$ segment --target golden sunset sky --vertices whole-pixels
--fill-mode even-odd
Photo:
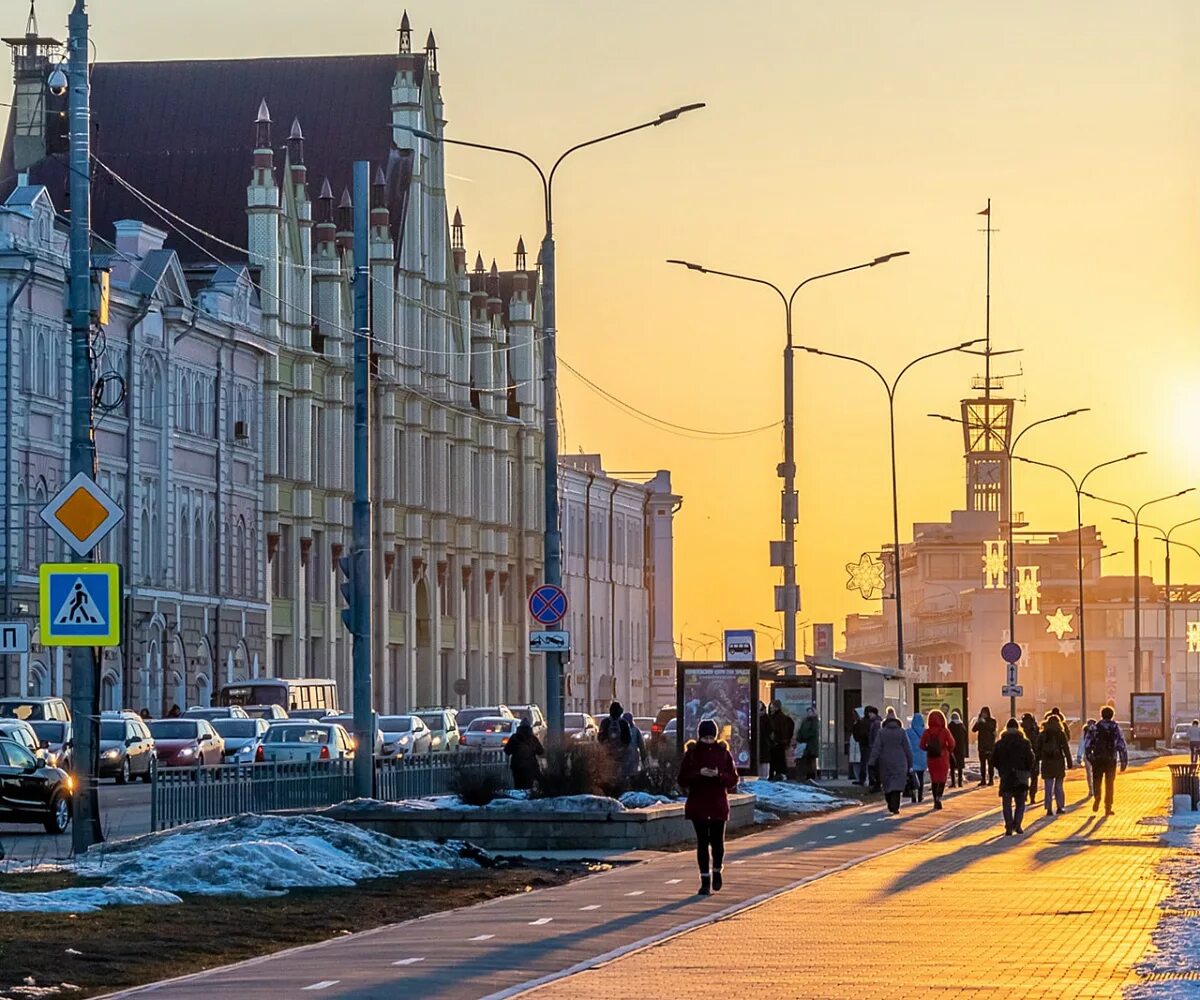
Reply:
[[[1023,453],[1078,469],[1139,448],[1152,455],[1092,478],[1093,489],[1133,503],[1200,483],[1200,57],[1200,5],[1194,0],[1019,2],[720,2],[713,0],[430,0],[408,4],[417,43],[434,28],[451,136],[516,146],[546,161],[574,142],[639,122],[675,105],[705,100],[707,110],[582,153],[562,170],[557,188],[560,355],[600,385],[639,408],[680,425],[728,431],[780,419],[783,310],[768,290],[668,267],[664,258],[681,257],[786,283],[903,248],[911,257],[809,286],[797,300],[796,340],[869,358],[891,372],[919,354],[984,334],[984,241],[977,213],[991,196],[994,208],[992,327],[995,347],[1025,350],[997,364],[1018,399],[1017,425],[1084,405],[1093,412],[1030,433]],[[564,451],[600,451],[609,470],[669,470],[685,501],[677,521],[676,632],[689,636],[774,620],[767,546],[778,526],[780,430],[724,442],[671,435],[622,414],[563,371]],[[866,371],[838,361],[797,356],[801,619],[830,620],[875,608],[845,590],[844,564],[890,537],[885,395]],[[104,0],[91,5],[100,60],[392,52],[402,4],[370,0],[334,5],[303,0]],[[952,355],[916,368],[898,392],[901,522],[944,519],[964,502],[960,432],[924,414],[955,411],[980,360]],[[528,166],[493,154],[450,149],[450,203],[461,205],[469,248],[508,267],[518,233],[531,245],[540,236],[540,190]],[[1018,467],[1015,503],[1040,531],[1074,527],[1074,499],[1061,476]],[[63,35],[68,0],[40,0],[42,33]],[[1200,499],[1189,497],[1155,509],[1167,526],[1200,514]],[[1126,529],[1091,507],[1111,547],[1131,551]],[[25,5],[8,0],[1,28],[9,35],[22,31]],[[1175,575],[1200,581],[1200,560],[1181,554]],[[1143,548],[1159,578],[1161,545]],[[1128,554],[1107,564],[1108,572],[1129,572]],[[1176,536],[1200,546],[1200,525]]]

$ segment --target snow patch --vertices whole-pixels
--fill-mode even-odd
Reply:
[[[676,801],[667,796],[638,791],[630,791],[621,795],[619,802],[627,809],[634,809],[647,808],[662,804],[671,804]]]
[[[765,779],[748,778],[742,780],[738,788],[739,792],[755,796],[757,810],[777,814],[799,814],[824,811],[844,805],[848,805],[851,801],[811,785],[783,782],[772,782]]]
[[[32,912],[87,913],[94,912],[106,906],[150,904],[173,904],[182,902],[179,896],[167,891],[141,887],[105,887],[71,888],[39,893],[29,892],[12,893],[0,891],[0,912]]]

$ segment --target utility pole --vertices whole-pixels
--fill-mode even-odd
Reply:
[[[91,355],[90,145],[89,24],[85,0],[76,0],[68,21],[69,153],[70,230],[69,235],[69,311],[71,330],[72,373],[70,475],[95,476],[95,446],[92,420],[93,378]],[[78,785],[73,805],[72,847],[77,856],[103,839],[99,821],[96,755],[98,649],[74,646],[70,653],[71,705],[75,737],[75,774]]]
[[[370,163],[356,160],[353,167],[354,227],[354,432],[353,443],[354,489],[350,584],[352,589],[349,613],[353,643],[353,722],[356,745],[354,763],[355,792],[357,797],[369,798],[373,793],[375,730],[372,696],[370,615],[372,583],[370,464],[370,254],[369,231],[370,197]]]
[[[547,585],[562,587],[560,512],[558,490],[558,465],[559,435],[557,405],[556,293],[555,246],[549,187],[547,182],[545,232],[541,246],[542,290],[543,427],[544,499],[544,578]],[[550,731],[560,736],[563,732],[564,716],[562,669],[563,657],[561,651],[548,651],[545,655],[546,712]]]

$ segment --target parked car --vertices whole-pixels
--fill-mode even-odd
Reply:
[[[179,717],[153,720],[147,725],[154,741],[159,767],[210,765],[220,764],[223,756],[223,741],[207,719],[192,717]]]
[[[462,733],[460,749],[501,749],[515,733],[520,721],[514,718],[492,717],[484,717],[473,720]]]
[[[348,731],[339,723],[323,721],[295,721],[290,719],[271,723],[256,751],[255,758],[256,762],[290,762],[337,759],[348,760],[355,757],[354,742]]]
[[[378,724],[383,734],[382,755],[386,757],[410,757],[426,755],[432,752],[432,732],[419,715],[390,715],[378,717]]]
[[[197,706],[189,707],[183,714],[183,718],[200,718],[210,721],[221,718],[250,718],[247,712],[241,705],[232,705],[230,706],[213,706],[205,707]]]
[[[232,718],[216,719],[212,721],[213,728],[219,733],[224,743],[223,760],[228,763],[252,763],[259,745],[269,726],[268,722],[265,718],[254,717],[250,718]]]
[[[101,712],[101,718],[117,718],[144,719],[140,714],[129,709],[123,709],[119,710],[105,710]]]
[[[44,720],[71,721],[71,714],[65,701],[58,697],[32,697],[26,698],[11,696],[0,698],[0,717],[21,719],[25,721]]]
[[[511,706],[511,710],[518,719],[529,721],[536,737],[541,741],[545,742],[548,732],[548,726],[544,715],[540,707],[534,704]]]
[[[102,718],[100,724],[98,777],[113,777],[118,784],[124,784],[138,777],[148,783],[151,779],[152,764],[156,749],[154,740],[146,724],[139,717]],[[194,759],[187,762],[194,764]]]
[[[593,741],[597,739],[599,730],[598,724],[594,717],[587,713],[565,713],[564,718],[564,736],[577,741]]]
[[[422,709],[413,713],[423,721],[431,733],[431,752],[452,752],[457,750],[461,739],[456,710],[449,708],[436,708],[432,709]]]
[[[642,735],[647,744],[648,749],[649,740],[655,718],[651,717],[635,717],[633,721],[636,727]]]
[[[15,719],[2,719],[0,723],[0,738],[11,740],[23,746],[43,763],[47,763],[47,751],[41,747],[41,741],[30,723]]]
[[[256,718],[270,721],[289,718],[289,714],[282,706],[274,704],[258,704],[241,706],[246,715],[251,718]]]
[[[664,741],[665,730],[668,724],[676,718],[677,710],[674,706],[663,706],[656,715],[650,729],[648,747],[649,752],[653,754],[660,748]],[[669,742],[668,746],[675,746],[674,731],[672,729],[672,737]]]
[[[354,717],[349,712],[325,717],[319,721],[338,724],[344,728],[354,740]],[[377,759],[386,755],[384,749],[385,739],[384,734],[379,725],[379,716],[375,715],[376,722],[374,754]]]
[[[678,722],[677,718],[673,718],[668,721],[664,727],[660,743],[660,752],[664,751],[668,754],[675,753],[678,746],[678,732],[677,728]]]
[[[1190,723],[1185,722],[1183,723],[1177,723],[1171,735],[1169,743],[1169,748],[1188,749],[1190,746],[1189,735]]]
[[[19,823],[42,823],[47,832],[53,834],[63,833],[69,825],[72,813],[73,779],[63,770],[45,765],[22,745],[11,740],[0,738],[0,821]]]
[[[46,764],[69,772],[73,771],[74,757],[74,741],[73,726],[72,722],[39,720],[29,723],[40,741],[41,749],[45,751]]]
[[[286,718],[292,720],[305,720],[316,721],[325,719],[329,717],[333,714],[329,709],[323,708],[316,709],[296,709],[286,712]]]
[[[498,705],[494,706],[470,707],[457,710],[457,722],[460,732],[465,733],[471,722],[483,718],[507,718],[512,719],[516,717],[507,705]]]

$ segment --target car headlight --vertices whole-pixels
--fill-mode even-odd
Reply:
[[[441,745],[442,740],[440,736],[433,736],[431,739],[431,747],[435,748]]]
[[[398,739],[398,744],[402,746],[407,746],[411,744],[412,740],[410,736],[404,736]]]
[[[196,752],[196,748],[190,747],[185,747],[179,751],[178,756],[183,757],[188,757],[194,755]]]
[[[120,755],[119,749],[118,751],[116,748],[105,751],[102,756],[106,759],[117,759]]]

